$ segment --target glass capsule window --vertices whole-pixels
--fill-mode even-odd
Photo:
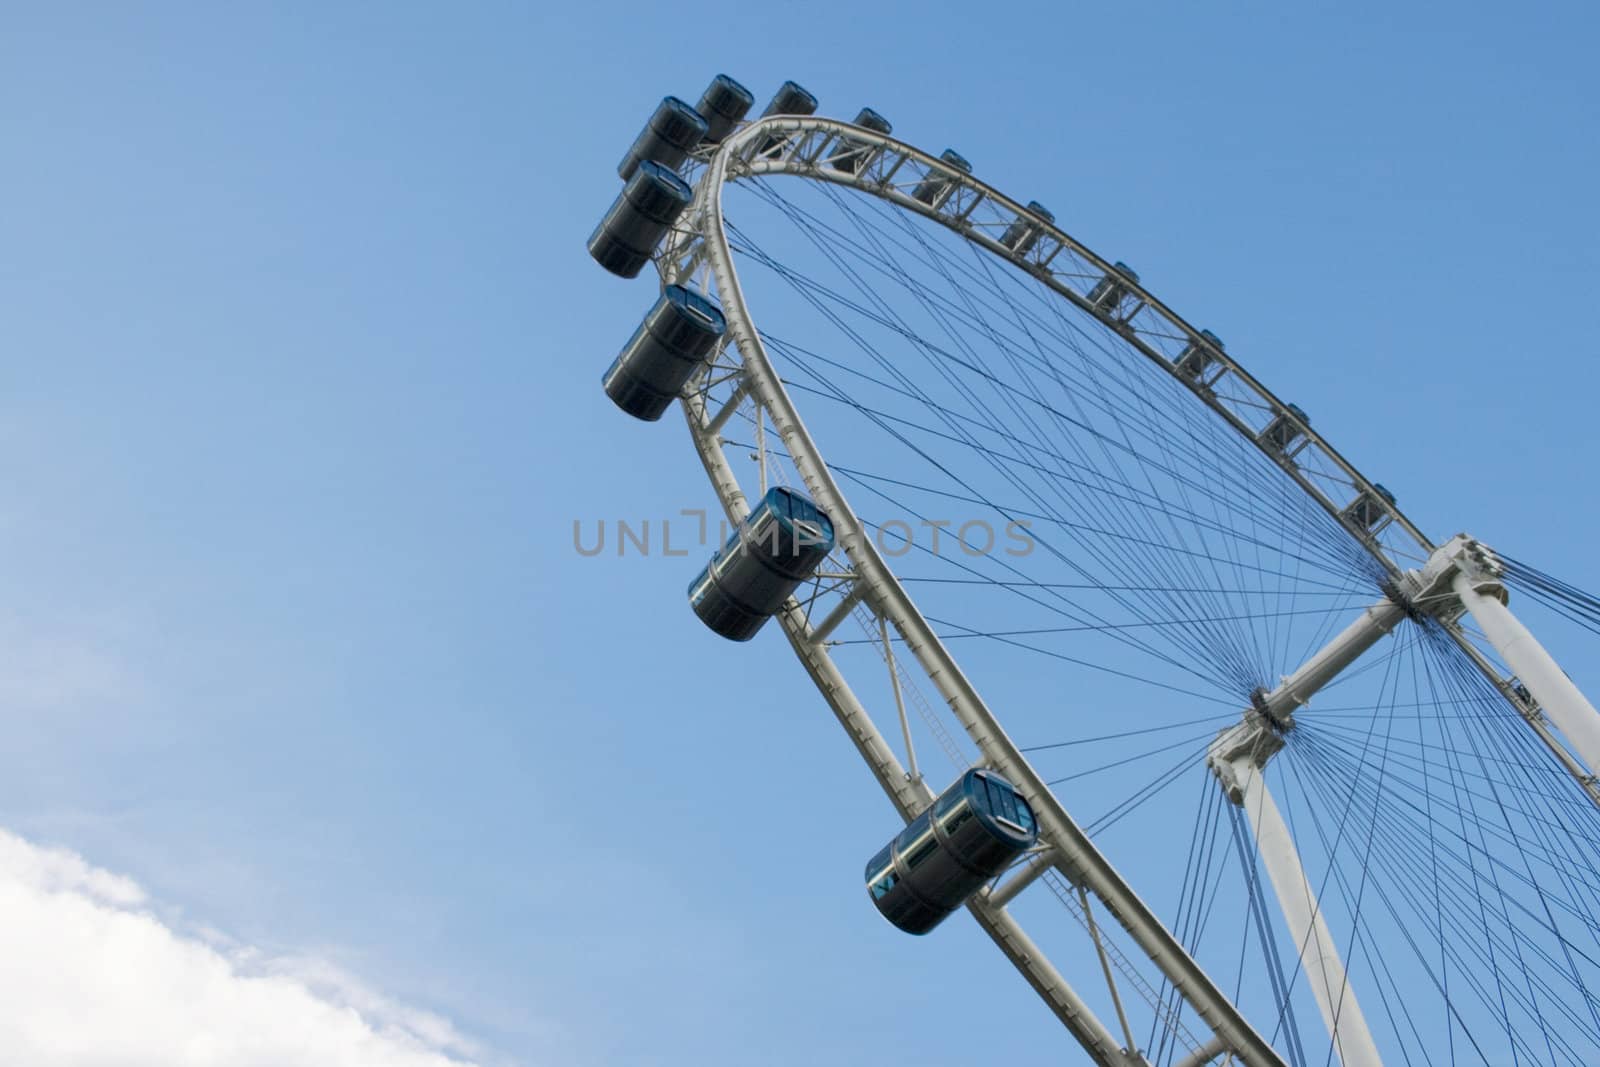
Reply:
[[[947,837],[954,835],[965,823],[974,817],[974,812],[971,805],[965,802],[965,798],[958,794],[956,798],[958,802],[942,815],[940,822]]]
[[[1016,821],[1023,829],[1031,834],[1035,827],[1035,818],[1030,806],[1026,800],[1020,796],[1015,797],[1016,802],[1015,806],[1017,817]]]
[[[898,881],[898,877],[895,872],[891,847],[886,845],[867,866],[866,880],[873,899],[877,900],[888,894]]]
[[[914,869],[929,858],[939,848],[939,843],[930,826],[924,833],[907,848],[904,857],[905,864],[908,870]]]
[[[991,810],[995,816],[1013,823],[1018,823],[1015,794],[1010,788],[990,778],[986,782],[990,796]]]

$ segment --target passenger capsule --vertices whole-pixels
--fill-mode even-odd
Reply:
[[[1371,491],[1364,491],[1342,512],[1345,518],[1363,529],[1371,531],[1389,514],[1389,508],[1395,504],[1395,496],[1380,484],[1373,484]]]
[[[818,105],[816,97],[794,81],[785,81],[762,114],[763,118],[775,115],[810,116],[816,112]],[[757,155],[765,155],[785,140],[784,135],[772,134],[762,139],[755,149]]]
[[[912,194],[913,198],[936,209],[956,186],[956,179],[951,171],[969,175],[972,171],[972,166],[968,161],[953,149],[947,149],[940,155],[940,160],[949,165],[950,171],[933,168],[915,187]]]
[[[674,171],[656,161],[644,160],[638,167],[589,239],[588,249],[592,257],[606,269],[624,278],[636,277],[653,254],[655,247],[692,200],[692,189]]]
[[[1089,304],[1108,317],[1116,317],[1118,310],[1130,291],[1127,285],[1128,280],[1136,284],[1140,279],[1138,273],[1120,261],[1113,264],[1113,268],[1099,280],[1090,292],[1088,298]]]
[[[1217,360],[1211,349],[1219,353],[1225,351],[1225,345],[1213,332],[1202,329],[1199,336],[1210,344],[1210,348],[1199,342],[1191,341],[1183,350],[1175,362],[1176,368],[1186,377],[1192,380],[1200,380]]]
[[[746,641],[753,637],[770,617],[778,612],[800,584],[810,577],[834,547],[834,530],[831,518],[804,495],[784,487],[773,487],[689,587],[689,601],[697,616],[715,632],[731,640]]]
[[[855,174],[862,170],[876,150],[874,146],[841,134],[831,164],[837,170]],[[870,108],[862,108],[853,121],[854,125],[885,136],[892,134],[892,126],[889,121]]]
[[[891,923],[905,932],[921,935],[930,931],[1037,842],[1037,825],[1031,806],[1004,777],[991,770],[970,769],[870,861],[865,870],[866,888],[876,908]]]
[[[1019,257],[1024,256],[1032,249],[1042,231],[1038,224],[1021,215],[1009,225],[1000,238],[1000,243],[1009,249]],[[1027,206],[1027,211],[1048,224],[1053,224],[1055,218],[1052,212],[1037,201],[1030,201]]]
[[[708,129],[703,138],[704,143],[719,144],[747,114],[753,105],[753,95],[744,86],[725,74],[718,74],[701,96],[695,109],[708,125]]]
[[[625,181],[630,179],[641,162],[648,160],[657,162],[671,170],[676,170],[682,165],[688,154],[705,136],[709,127],[706,118],[679,98],[668,96],[662,100],[618,166],[619,176]]]
[[[659,419],[713,349],[726,328],[722,312],[700,292],[678,285],[668,285],[602,378],[603,390],[625,412],[646,422]]]
[[[1309,427],[1310,418],[1294,404],[1286,404],[1286,411],[1275,416],[1259,434],[1259,440],[1272,451],[1283,452],[1289,449],[1304,433],[1303,427]]]
[[[816,112],[818,105],[817,98],[807,90],[794,81],[790,80],[783,83],[763,113],[763,117],[777,115],[810,116]]]

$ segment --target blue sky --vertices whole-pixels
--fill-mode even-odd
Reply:
[[[1305,11],[1267,4],[1161,10],[1037,5],[1004,20],[986,8],[798,5],[57,6],[11,11],[0,52],[7,210],[0,224],[0,316],[7,345],[0,391],[0,547],[6,559],[0,825],[137,880],[175,926],[208,926],[271,952],[325,958],[395,998],[447,1017],[495,1060],[538,1064],[953,1063],[995,1054],[1074,1058],[1056,1026],[968,921],[913,943],[882,924],[862,900],[855,873],[891,825],[891,814],[775,632],[734,650],[699,630],[681,604],[692,562],[574,554],[572,521],[659,516],[712,502],[681,425],[634,425],[611,409],[596,380],[648,301],[648,285],[608,277],[583,254],[583,240],[616,191],[615,162],[656,100],[728,71],[764,101],[785,77],[803,82],[835,116],[873,105],[913,144],[958,146],[999,187],[1049,202],[1067,230],[1139,272],[1169,304],[1219,334],[1437,539],[1463,528],[1584,588],[1600,588],[1586,530],[1594,523],[1597,247],[1594,16],[1577,8]],[[946,1026],[952,998],[970,998],[974,1021]]]

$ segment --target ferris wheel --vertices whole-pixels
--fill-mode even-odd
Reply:
[[[651,421],[678,403],[727,523],[722,546],[689,585],[692,612],[720,636],[747,641],[772,618],[901,817],[864,851],[863,899],[903,931],[926,934],[964,906],[1096,1064],[1600,1063],[1600,715],[1508,607],[1509,589],[1581,626],[1600,631],[1596,600],[1465,535],[1435,543],[1319,433],[1305,410],[1270,393],[1210,329],[1197,329],[1154,296],[1133,269],[1084,247],[1041,202],[1016,200],[980,180],[960,152],[916,149],[871,108],[846,121],[817,117],[817,100],[791,81],[752,122],[753,94],[719,75],[694,106],[670,96],[656,109],[618,168],[625,185],[589,242],[591,256],[623,278],[655,265],[662,288],[603,380],[621,410]]]

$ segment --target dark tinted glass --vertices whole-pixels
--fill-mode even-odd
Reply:
[[[914,869],[931,856],[939,848],[939,842],[930,829],[923,838],[913,843],[904,858],[908,870]]]
[[[884,871],[891,869],[893,865],[892,860],[891,846],[887,845],[867,864],[864,879],[869,883],[879,878]]]
[[[1017,817],[1016,822],[1031,834],[1035,824],[1033,812],[1025,799],[1019,795],[1014,798]]]
[[[991,810],[995,816],[1013,822],[1017,822],[1014,794],[1010,788],[990,777],[987,782],[991,797]]]
[[[934,807],[934,819],[941,819],[958,805],[964,798],[964,791],[958,786],[948,790],[939,797]]]
[[[941,825],[947,837],[953,836],[964,824],[975,816],[970,804],[962,803],[959,807],[941,820]]]

